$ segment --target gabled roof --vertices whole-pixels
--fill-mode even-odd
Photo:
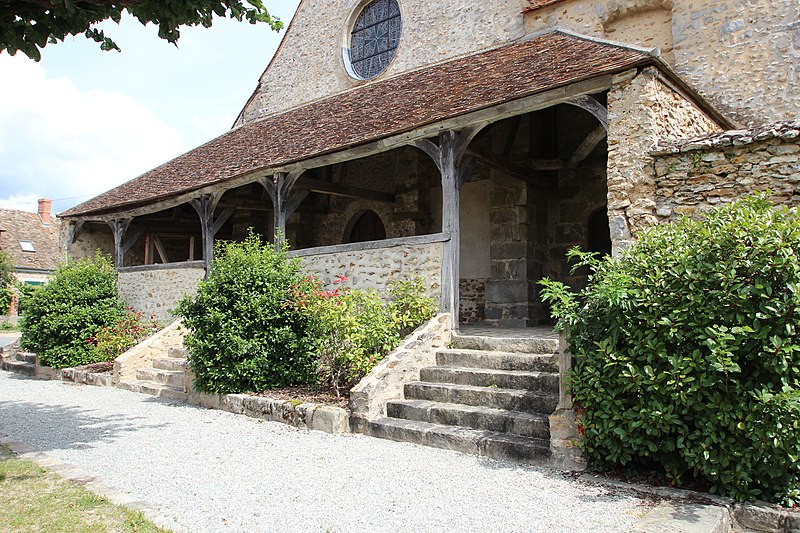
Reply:
[[[52,219],[49,225],[45,225],[37,213],[6,209],[0,209],[0,249],[6,252],[12,257],[14,269],[36,269],[53,270],[63,258],[59,244],[59,234],[60,220]],[[34,251],[24,251],[19,241],[31,241]]]
[[[557,31],[488,51],[456,59],[373,83],[276,115],[270,116],[235,129],[130,181],[60,214],[64,217],[99,216],[136,208],[227,181],[251,172],[276,168],[408,132],[440,121],[529,96],[544,91],[647,64],[660,63],[646,51]]]

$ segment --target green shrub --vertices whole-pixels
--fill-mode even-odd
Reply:
[[[119,356],[145,338],[149,336],[159,329],[158,323],[152,318],[144,320],[141,312],[137,312],[129,307],[124,315],[117,323],[110,326],[102,327],[94,337],[90,337],[90,342],[95,345],[97,352],[97,357],[99,361],[111,362]]]
[[[16,279],[13,273],[13,261],[11,257],[7,252],[0,250],[0,314],[7,314],[13,298],[13,288],[16,283]]]
[[[588,286],[576,296],[558,282],[544,281],[544,297],[568,333],[574,359],[571,386],[576,406],[584,412],[581,424],[583,450],[592,465],[602,468],[618,465],[662,469],[672,481],[705,480],[713,491],[743,499],[757,497],[771,501],[797,502],[800,460],[800,219],[795,211],[771,206],[766,194],[760,194],[708,213],[702,221],[688,219],[647,230],[631,248],[618,259],[597,260],[574,250],[569,256],[594,269]]]
[[[289,259],[286,249],[276,252],[271,245],[262,244],[257,237],[250,235],[243,243],[220,243],[215,252],[215,260],[211,275],[199,284],[196,296],[184,298],[177,307],[177,314],[182,316],[189,331],[185,343],[190,352],[190,365],[196,377],[195,384],[199,390],[216,393],[230,393],[254,391],[314,382],[315,361],[308,314],[297,313],[287,304],[293,288],[302,285],[299,259]]]
[[[115,270],[111,260],[98,254],[94,259],[84,259],[59,266],[47,284],[37,288],[24,298],[24,315],[21,322],[22,347],[37,353],[43,365],[59,368],[83,365],[100,361],[96,347],[90,340],[104,327],[116,324],[126,313],[117,292]]]
[[[353,289],[345,285],[346,278],[339,276],[333,283],[339,286],[335,289],[323,292],[320,282],[308,276],[304,281],[306,287],[296,293],[301,298],[293,300],[298,312],[305,312],[315,326],[314,333],[317,340],[317,376],[319,385],[332,390],[338,396],[350,389],[393,349],[399,344],[401,339],[435,314],[434,299],[425,296],[423,280],[419,277],[391,282],[388,290],[389,302],[385,301],[377,291]]]

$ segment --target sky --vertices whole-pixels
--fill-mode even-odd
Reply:
[[[99,26],[123,51],[101,51],[98,44],[79,36],[44,48],[38,64],[20,52],[13,56],[0,51],[0,208],[37,211],[37,198],[51,198],[56,214],[137,176],[227,131],[255,88],[259,78],[277,48],[300,0],[267,0],[264,5],[284,22],[284,30],[277,34],[267,25],[216,19],[212,28],[183,28],[177,47],[158,38],[154,25],[144,26],[127,16],[118,24],[108,21]]]

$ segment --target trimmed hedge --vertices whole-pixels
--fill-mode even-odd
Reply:
[[[798,502],[800,481],[800,221],[795,210],[773,207],[764,192],[710,212],[702,220],[684,219],[677,223],[650,228],[618,259],[599,260],[574,249],[568,256],[593,269],[588,286],[575,296],[561,283],[545,280],[543,294],[562,328],[567,328],[574,360],[571,385],[577,407],[584,412],[581,423],[583,449],[592,466],[606,468],[622,465],[661,470],[676,484],[691,480],[705,480],[712,491],[742,499],[758,498],[790,504]]]

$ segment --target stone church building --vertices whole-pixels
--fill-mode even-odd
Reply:
[[[79,258],[100,248],[115,257],[121,290],[133,307],[167,321],[174,302],[201,280],[212,258],[214,240],[242,239],[250,228],[267,239],[281,233],[309,268],[326,280],[343,273],[356,286],[381,288],[392,278],[420,273],[445,312],[458,313],[460,323],[518,327],[547,323],[549,316],[538,297],[536,281],[546,276],[580,285],[581,275],[571,276],[564,253],[573,246],[608,254],[622,250],[643,227],[695,212],[753,190],[770,187],[779,201],[795,202],[800,174],[798,138],[800,127],[800,5],[794,0],[499,0],[491,2],[396,0],[302,0],[278,49],[228,133],[61,214],[71,255]]]

